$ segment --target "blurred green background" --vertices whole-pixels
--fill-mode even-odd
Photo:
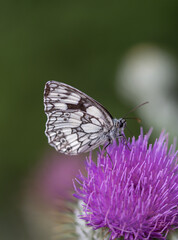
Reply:
[[[0,168],[0,194],[1,198],[0,223],[0,239],[32,239],[23,218],[21,210],[21,201],[25,184],[26,178],[48,150],[55,151],[48,146],[47,139],[44,133],[46,117],[43,110],[43,90],[46,81],[51,80],[61,81],[71,85],[83,91],[101,103],[116,117],[121,117],[133,106],[118,97],[115,88],[116,75],[118,66],[128,50],[135,45],[145,42],[152,43],[169,50],[178,56],[178,1],[169,0],[149,1],[84,1],[80,0],[72,1],[16,1],[8,0],[1,2],[0,19],[0,44],[1,48],[0,59],[1,72],[0,70],[1,87],[0,102],[1,115],[0,119],[1,137]],[[134,134],[138,134],[139,128],[138,123],[131,121],[128,126]]]

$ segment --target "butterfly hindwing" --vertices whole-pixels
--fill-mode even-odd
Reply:
[[[46,130],[45,132],[48,138],[49,143],[56,148],[57,151],[62,152],[68,154],[77,154],[81,152],[86,152],[91,150],[97,147],[102,144],[106,141],[105,135],[113,125],[112,117],[104,107],[93,99],[80,91],[68,85],[54,81],[50,81],[46,83],[44,94],[44,98],[45,112],[47,116]]]

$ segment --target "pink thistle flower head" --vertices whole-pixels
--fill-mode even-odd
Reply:
[[[168,135],[163,132],[153,145],[147,143],[151,133],[151,129],[145,136],[141,128],[141,133],[137,140],[133,137],[131,141],[129,139],[127,145],[120,143],[119,145],[115,142],[107,148],[108,155],[104,155],[101,151],[98,155],[97,166],[93,161],[91,155],[86,163],[87,177],[80,173],[77,180],[80,184],[80,188],[75,186],[75,197],[83,201],[83,214],[79,217],[85,220],[88,226],[92,226],[95,229],[106,229],[111,239],[116,239],[122,237],[126,240],[166,239],[169,230],[178,228],[178,179],[177,152],[175,152],[175,144],[172,145],[168,151]]]

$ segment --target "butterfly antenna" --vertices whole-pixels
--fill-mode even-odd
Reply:
[[[124,119],[126,119],[125,117],[130,113],[133,112],[140,107],[142,106],[149,103],[149,102],[147,101],[143,103],[138,105],[125,114],[123,117]],[[138,118],[134,118],[139,120]],[[130,119],[132,119],[130,118]],[[128,119],[128,118],[127,118]]]
[[[124,119],[133,119],[137,121],[139,123],[141,123],[141,119],[137,117],[127,117],[125,118],[124,116]]]

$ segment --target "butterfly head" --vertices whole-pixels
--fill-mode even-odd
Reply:
[[[121,133],[123,132],[126,126],[126,119],[122,118],[118,119],[114,119],[114,125],[118,132]]]

